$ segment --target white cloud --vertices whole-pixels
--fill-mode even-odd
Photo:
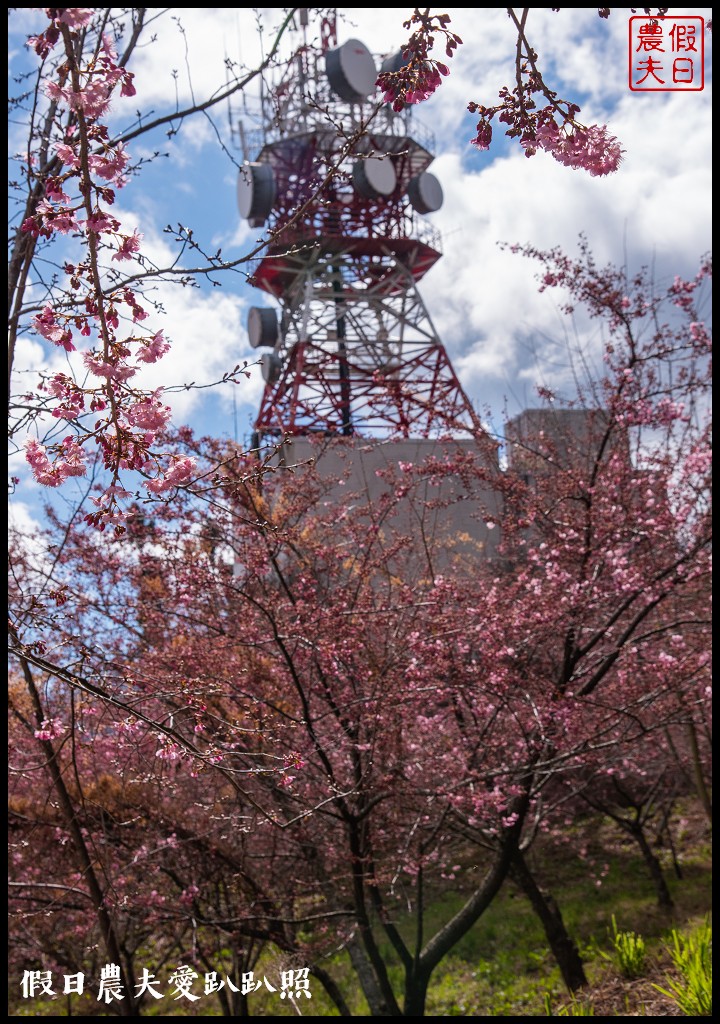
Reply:
[[[655,263],[658,277],[694,272],[697,257],[710,247],[711,149],[711,85],[703,93],[631,94],[627,85],[627,15],[615,8],[607,21],[598,20],[596,9],[530,9],[529,34],[552,84],[564,98],[579,98],[584,122],[607,122],[627,152],[618,174],[599,179],[562,167],[544,153],[527,160],[517,146],[509,148],[497,123],[494,147],[488,155],[469,147],[476,119],[465,110],[468,100],[493,104],[502,85],[512,85],[515,35],[504,9],[450,8],[451,26],[465,41],[449,64],[452,72],[432,99],[412,113],[436,132],[434,171],[442,183],[446,204],[430,221],[444,233],[443,256],[419,285],[428,311],[467,390],[476,404],[499,403],[506,394],[531,402],[533,382],[567,378],[567,346],[578,342],[592,352],[598,340],[580,320],[575,328],[559,316],[557,297],[538,293],[532,263],[498,249],[498,240],[575,250],[579,232],[585,232],[600,262]],[[147,169],[119,197],[118,214],[128,230],[137,224],[144,234],[143,250],[161,266],[175,258],[163,225],[186,222],[209,252],[220,246],[227,258],[245,254],[261,234],[239,219],[234,192],[235,172],[206,117],[185,121],[178,136],[136,139],[129,144],[133,160],[160,150],[170,156]],[[225,85],[224,57],[254,68],[262,50],[251,9],[188,8],[179,10],[185,36],[167,11],[151,25],[158,38],[133,56],[138,97],[117,104],[116,116],[128,120],[139,106],[148,117],[212,94]],[[151,323],[174,341],[167,358],[144,371],[141,381],[151,387],[214,380],[244,360],[258,357],[246,341],[246,309],[269,302],[238,273],[221,276],[222,288],[184,289],[161,283],[153,294],[166,310]],[[248,384],[223,388],[217,401],[208,401],[206,391],[181,391],[170,396],[177,422],[188,418],[198,430],[221,430],[237,405],[243,422],[257,410],[263,385],[256,367]],[[358,37],[376,53],[394,52],[408,37],[402,26],[411,9],[344,9],[339,24],[339,42]],[[66,368],[63,353],[43,351],[37,342],[24,340],[20,366]],[[228,105],[222,103],[212,119],[234,161],[241,160],[227,127]],[[268,52],[270,32],[284,15],[281,9],[260,9]],[[232,100],[234,116],[242,115],[242,99]],[[297,30],[287,38],[296,46],[303,38]],[[15,66],[23,53],[14,37]],[[687,12],[707,17],[711,9]]]

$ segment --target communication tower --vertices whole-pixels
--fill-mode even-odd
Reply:
[[[264,229],[267,243],[249,281],[277,304],[252,306],[247,322],[250,345],[265,349],[260,360],[265,387],[255,425],[254,446],[271,439],[317,435],[351,438],[424,438],[477,434],[480,423],[458,380],[416,285],[440,256],[439,235],[424,218],[441,208],[444,196],[439,180],[427,170],[433,160],[433,141],[406,110],[396,114],[375,87],[378,73],[402,67],[402,53],[377,60],[357,38],[338,45],[334,15],[323,18],[319,44],[308,43],[308,11],[300,14],[302,42],[261,97],[260,129],[250,133],[239,121],[234,126],[248,155],[238,175],[237,196],[240,214],[252,227]]]

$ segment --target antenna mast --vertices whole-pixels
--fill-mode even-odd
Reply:
[[[276,303],[251,308],[247,327],[252,347],[264,349],[261,359],[265,387],[255,425],[254,448],[266,439],[319,434],[339,437],[420,438],[477,433],[481,425],[459,382],[416,286],[440,256],[440,237],[425,218],[440,209],[444,198],[439,180],[427,170],[433,160],[433,138],[407,115],[382,102],[375,85],[379,72],[399,69],[403,64],[400,52],[385,58],[380,65],[362,42],[352,38],[338,46],[336,19],[332,11],[321,18],[319,43],[308,43],[308,9],[300,9],[303,42],[279,69],[273,86],[263,94],[261,142],[239,173],[237,193],[240,214],[254,227],[266,228],[268,244],[249,281]]]

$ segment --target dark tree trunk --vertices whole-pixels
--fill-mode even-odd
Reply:
[[[407,1017],[425,1017],[425,1005],[431,972],[416,968],[406,973],[404,1006],[403,1015]]]
[[[638,823],[633,823],[628,825],[628,830],[639,846],[654,885],[659,907],[667,911],[672,910],[674,904],[658,858],[653,852],[644,833],[642,825]]]
[[[353,1016],[343,996],[342,992],[337,984],[329,973],[319,966],[316,965],[310,969],[311,975],[319,979],[325,990],[337,1007],[340,1016]]]
[[[569,991],[573,993],[588,984],[583,965],[577,946],[566,929],[559,907],[551,896],[542,892],[531,872],[522,853],[518,850],[513,858],[511,876],[529,899],[543,926],[551,950],[561,972],[563,980]]]
[[[378,983],[371,965],[356,935],[346,946],[355,972],[359,980],[370,1010],[370,1016],[394,1016],[398,1015],[385,998]]]
[[[115,922],[106,905],[106,891],[103,887],[81,826],[79,815],[67,788],[58,756],[50,739],[37,740],[46,757],[46,767],[58,800],[59,807],[72,842],[84,877],[89,898],[92,902],[109,960],[120,967],[120,978],[125,996],[113,1006],[119,1016],[141,1016],[141,1004],[135,993],[136,985],[133,960],[121,941],[115,926]],[[25,658],[20,658],[24,676],[33,706],[38,729],[40,729],[45,714],[29,663]]]
[[[240,991],[237,992],[231,991],[231,1005],[228,1001],[228,1012],[223,1015],[232,1016],[249,1017],[250,1015],[248,1000],[247,996]]]

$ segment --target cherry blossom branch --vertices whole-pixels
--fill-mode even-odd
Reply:
[[[192,478],[193,461],[152,447],[156,437],[168,421],[170,409],[161,402],[162,389],[146,391],[129,382],[143,363],[156,362],[170,347],[160,330],[149,336],[137,328],[127,337],[118,336],[121,307],[128,307],[134,325],[149,316],[132,284],[177,271],[184,284],[218,267],[218,261],[209,259],[208,267],[187,271],[177,268],[146,270],[126,281],[101,267],[100,252],[112,249],[112,261],[142,260],[140,233],[127,234],[106,208],[114,202],[115,190],[125,185],[129,158],[124,142],[163,124],[212,107],[248,84],[271,63],[294,13],[287,13],[261,66],[212,97],[113,139],[101,121],[114,94],[134,95],[133,75],[125,68],[146,23],[145,8],[131,13],[131,31],[120,60],[105,33],[112,21],[111,9],[103,9],[94,23],[95,9],[47,9],[49,26],[28,42],[41,58],[34,95],[35,111],[43,83],[49,102],[41,132],[38,159],[33,155],[31,130],[26,171],[30,186],[21,229],[16,235],[9,271],[10,331],[8,353],[9,401],[13,363],[21,317],[34,314],[31,325],[42,337],[71,354],[76,349],[74,333],[97,338],[97,349],[83,353],[82,359],[91,379],[83,383],[64,373],[54,373],[39,385],[50,397],[35,408],[38,415],[45,409],[72,429],[61,441],[45,444],[30,437],[25,443],[27,458],[37,482],[57,488],[69,477],[84,475],[90,444],[99,446],[109,482],[86,521],[101,530],[112,524],[116,531],[123,531],[124,503],[129,493],[122,481],[127,470],[143,473],[151,496],[169,492]],[[39,242],[70,233],[81,238],[86,248],[85,257],[61,268],[70,281],[64,297],[52,294],[39,309],[23,303]],[[49,54],[61,45],[65,56],[50,63]],[[101,413],[91,430],[84,425],[85,417]],[[53,155],[50,151],[54,129],[61,134]],[[93,44],[86,57],[82,57],[92,30]],[[78,187],[76,199],[68,194],[73,183]],[[34,414],[29,404],[23,422]],[[60,115],[67,114],[64,128],[60,124]],[[246,255],[235,266],[253,258]]]
[[[507,137],[518,138],[528,158],[542,148],[566,166],[588,170],[594,176],[603,176],[618,169],[623,152],[617,140],[609,135],[606,126],[585,126],[576,119],[581,107],[570,101],[559,99],[556,93],[547,86],[537,64],[537,54],[528,42],[525,27],[530,9],[523,9],[519,19],[514,9],[508,7],[507,11],[517,31],[516,54],[516,83],[512,92],[505,86],[500,92],[501,103],[491,108],[471,101],[468,105],[469,112],[481,114],[477,127],[477,136],[471,143],[481,150],[489,149],[492,139],[492,121],[497,114],[498,120],[509,125],[506,131]],[[541,93],[549,103],[537,111],[533,94]]]
[[[406,106],[422,102],[434,94],[449,70],[447,65],[430,56],[435,43],[435,36],[439,35],[445,42],[446,57],[451,58],[462,40],[457,34],[446,29],[451,19],[447,14],[431,15],[429,9],[415,9],[413,15],[402,26],[407,30],[417,26],[401,52],[402,66],[399,70],[380,73],[376,85],[384,92],[383,101],[391,104],[394,111],[399,112]]]
[[[178,110],[171,114],[164,115],[133,130],[123,133],[113,140],[114,145],[119,142],[125,143],[137,137],[165,124],[181,121],[194,114],[208,110],[246,88],[256,78],[261,75],[269,67],[277,53],[283,37],[288,27],[292,22],[298,9],[292,7],[277,31],[273,44],[260,65],[248,73],[244,78],[240,79],[225,89],[218,91],[206,101],[199,103],[194,103],[182,110]]]
[[[547,86],[539,69],[536,54],[527,39],[526,25],[530,9],[523,9],[519,17],[511,7],[506,12],[516,28],[515,85],[513,91],[504,86],[500,93],[501,104],[489,107],[471,100],[466,109],[480,115],[472,145],[481,150],[489,150],[492,139],[492,122],[495,117],[509,126],[505,132],[510,138],[518,138],[528,158],[542,148],[566,166],[585,169],[595,176],[611,173],[619,168],[623,151],[618,141],[609,134],[606,126],[585,126],[575,119],[581,108],[571,101],[563,100]],[[376,83],[384,92],[384,100],[398,112],[408,105],[422,102],[434,94],[449,70],[447,65],[430,56],[438,35],[445,43],[446,56],[450,59],[463,40],[448,29],[450,18],[447,14],[430,15],[429,9],[415,9],[411,18],[403,24],[406,29],[417,26],[402,51],[403,66],[398,70],[381,73]],[[533,96],[539,92],[546,98],[548,104],[537,111]],[[600,9],[600,17],[607,17],[609,10]]]
[[[130,703],[119,698],[103,687],[96,684],[69,668],[55,664],[38,652],[33,644],[26,644],[21,641],[12,623],[9,628],[10,638],[9,653],[18,659],[29,682],[33,687],[30,665],[35,667],[73,688],[123,712],[130,718],[143,723],[175,747],[182,750],[190,757],[220,772],[233,787],[239,793],[267,820],[281,827],[274,809],[261,807],[241,785],[236,775],[256,774],[256,769],[232,769],[220,764],[212,752],[206,754],[194,743],[173,727],[165,724],[161,719],[148,716]],[[38,704],[37,719],[41,742],[48,742],[56,735],[42,726],[45,717]],[[32,692],[37,695],[36,687]]]

